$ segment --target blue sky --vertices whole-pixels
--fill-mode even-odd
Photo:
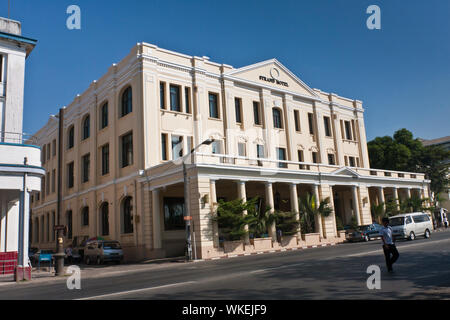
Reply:
[[[128,54],[133,45],[139,42],[152,43],[164,48],[192,55],[209,56],[212,61],[229,64],[237,68],[275,57],[311,87],[364,101],[367,139],[391,134],[404,126],[417,136],[430,139],[450,135],[450,0],[409,1],[399,0],[380,1],[370,0],[300,0],[292,1],[244,0],[210,1],[190,0],[179,1],[123,0],[42,0],[38,1],[12,0],[11,18],[22,22],[23,35],[38,40],[38,44],[27,61],[25,99],[24,131],[34,133],[47,122],[49,114],[57,114],[59,107],[69,104],[78,93],[82,93],[92,81],[101,77],[112,63],[117,62]],[[66,8],[72,4],[80,5],[82,15],[82,30],[68,30],[66,26]],[[371,3],[381,7],[381,30],[368,30],[366,9]],[[0,16],[7,16],[7,0],[0,0]]]

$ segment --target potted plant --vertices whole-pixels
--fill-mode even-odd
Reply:
[[[328,217],[332,213],[332,209],[329,204],[330,202],[330,197],[320,201],[318,206],[315,195],[307,193],[305,197],[299,199],[299,207],[300,211],[302,228],[305,232],[304,239],[307,243],[312,244],[316,244],[320,243],[320,231],[318,228],[318,219],[321,219],[321,217]]]
[[[212,220],[217,221],[221,237],[224,239],[223,244],[225,253],[236,252],[243,252],[245,249],[245,245],[243,239],[248,232],[246,226],[250,220],[248,216],[244,215],[244,211],[247,210],[247,204],[241,199],[235,199],[237,200],[227,201],[219,200],[218,206],[215,214]]]
[[[252,199],[247,202],[247,209],[249,220],[248,226],[250,234],[252,234],[251,242],[252,242],[255,250],[259,250],[270,249],[273,247],[272,242],[272,238],[268,236],[268,231],[272,226],[275,222],[276,215],[270,212],[271,208],[268,206],[262,207],[262,199],[258,197]]]
[[[298,242],[298,238],[297,235],[299,230],[300,222],[297,220],[295,212],[289,212],[277,211],[275,213],[275,217],[277,232],[279,236],[278,242],[283,246],[297,246]]]

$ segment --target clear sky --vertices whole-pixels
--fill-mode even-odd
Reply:
[[[46,123],[50,114],[56,114],[59,108],[70,103],[77,94],[83,92],[93,80],[98,79],[106,72],[109,66],[125,57],[137,42],[153,43],[160,47],[192,55],[209,56],[212,61],[228,64],[237,68],[271,58],[276,58],[311,87],[364,101],[365,119],[368,140],[377,136],[392,135],[395,130],[405,127],[417,136],[430,139],[450,135],[450,0],[407,1],[403,0],[297,0],[293,1],[277,0],[177,0],[70,0],[11,0],[11,18],[22,22],[23,35],[38,40],[38,44],[27,61],[25,99],[24,132],[34,133]],[[373,3],[381,7],[381,30],[368,30],[366,8]],[[81,30],[68,30],[66,9],[71,3],[81,7]],[[0,0],[0,15],[6,17],[8,13],[7,0]]]

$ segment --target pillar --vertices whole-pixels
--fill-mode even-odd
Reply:
[[[152,191],[152,204],[153,226],[153,249],[161,249],[162,247],[161,221],[160,202],[160,193],[159,189],[155,189],[153,190]]]
[[[411,188],[407,188],[407,198],[410,199],[411,197]]]
[[[238,194],[238,199],[241,199],[244,203],[247,201],[246,194],[246,182],[244,181],[239,181],[237,182],[238,188],[237,192]],[[247,233],[245,236],[245,243],[248,244],[250,243],[249,238],[249,234]],[[248,225],[247,226],[246,224],[245,229],[248,233],[249,228]],[[247,215],[247,211],[246,210],[242,213],[245,215]]]
[[[352,200],[353,204],[354,214],[356,217],[358,226],[362,225],[361,224],[361,220],[359,206],[358,194],[357,190],[357,186],[352,186]]]
[[[378,201],[380,205],[381,203],[385,204],[385,200],[384,191],[383,187],[379,187],[377,188],[378,194]]]
[[[217,193],[216,192],[216,180],[210,179],[210,196],[211,194],[210,201],[211,215],[214,216],[216,215]],[[219,232],[218,221],[213,221],[213,246],[216,248],[220,247],[219,246]]]
[[[394,187],[393,189],[394,197],[394,201],[395,201],[397,206],[397,210],[399,210],[399,199],[400,201],[399,197],[398,188]]]
[[[269,182],[265,184],[266,202],[267,206],[271,207],[270,208],[269,214],[273,214],[274,212],[274,205],[273,188],[272,183]],[[273,242],[276,242],[277,238],[276,237],[276,227],[274,222],[269,228],[268,233],[269,231],[269,236],[272,237]]]
[[[290,185],[290,197],[291,207],[291,211],[295,213],[296,220],[299,221],[300,221],[299,207],[298,199],[297,184],[293,183],[291,184]],[[301,228],[299,224],[297,236],[300,241],[301,239]]]
[[[323,231],[322,218],[320,215],[316,215],[315,220],[315,225],[316,233],[320,233],[320,236],[323,237]],[[315,198],[316,209],[317,208],[318,208],[320,204],[319,187],[318,185],[314,185],[313,187],[313,191]]]

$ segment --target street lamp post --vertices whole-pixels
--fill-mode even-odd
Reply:
[[[184,190],[184,218],[186,222],[186,235],[187,251],[188,261],[192,261],[192,223],[191,225],[192,218],[189,211],[188,187],[189,182],[187,176],[187,170],[185,161],[191,154],[195,152],[196,149],[203,145],[208,145],[212,144],[215,140],[213,139],[209,139],[204,141],[191,150],[188,154],[184,156],[182,162],[183,168]]]

